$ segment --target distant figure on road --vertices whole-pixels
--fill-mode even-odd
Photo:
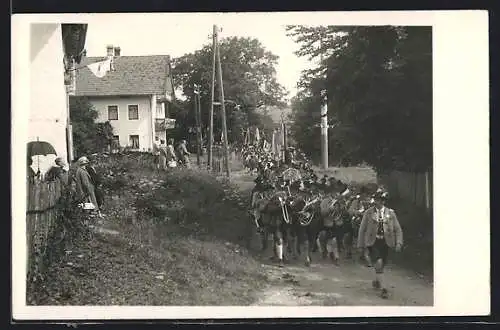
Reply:
[[[177,156],[175,152],[174,145],[174,140],[173,138],[169,138],[168,141],[166,148],[166,156],[167,164],[169,164],[169,167],[175,167],[177,164],[178,160]]]
[[[158,169],[160,169],[160,154],[161,142],[158,136],[156,136],[153,144],[153,148],[154,166]]]
[[[167,147],[164,140],[161,140],[158,150],[158,169],[160,170],[164,170],[166,169],[167,159]]]
[[[374,206],[370,207],[364,214],[360,225],[358,237],[358,248],[362,249],[367,248],[372,262],[374,261],[375,279],[372,283],[373,287],[377,289],[381,289],[381,297],[387,300],[388,296],[387,284],[383,280],[383,275],[388,256],[389,249],[394,249],[397,253],[401,250],[403,243],[403,233],[395,212],[394,210],[384,206],[388,197],[388,193],[384,191],[377,191],[374,196]]]
[[[177,152],[179,157],[179,159],[185,166],[189,168],[190,167],[190,163],[189,158],[190,154],[187,149],[187,144],[186,140],[181,140],[177,148]]]

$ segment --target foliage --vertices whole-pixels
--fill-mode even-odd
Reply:
[[[344,161],[348,165],[365,161],[379,170],[396,169],[415,171],[423,171],[432,166],[432,31],[430,27],[406,27],[388,26],[366,27],[318,27],[288,26],[289,35],[295,38],[300,47],[296,54],[314,59],[322,57],[317,68],[303,73],[300,85],[301,89],[294,103],[294,131],[301,147],[312,155],[316,147],[313,141],[319,141],[319,128],[313,126],[320,118],[307,118],[312,113],[319,113],[321,90],[326,89],[328,97],[329,124],[335,126],[329,130],[331,155],[337,163]]]
[[[99,171],[123,178],[126,185],[120,198],[113,198],[105,205],[103,223],[97,225],[118,230],[118,235],[95,234],[93,240],[80,241],[72,250],[49,268],[48,275],[42,286],[38,286],[36,303],[46,305],[236,305],[246,305],[255,302],[255,295],[266,283],[260,265],[241,244],[243,235],[248,236],[244,225],[251,224],[239,196],[232,187],[218,181],[205,172],[190,170],[178,170],[166,172],[155,171],[144,164],[150,160],[149,155],[139,153],[95,155]]]
[[[48,229],[49,234],[47,238],[46,250],[42,253],[41,249],[36,249],[30,259],[30,265],[28,265],[27,284],[27,298],[28,304],[34,303],[43,296],[45,286],[47,283],[48,272],[50,272],[50,268],[54,265],[65,255],[65,251],[71,250],[72,246],[79,240],[87,241],[91,239],[91,233],[86,223],[90,220],[91,216],[76,205],[74,196],[72,190],[66,190],[62,195],[55,207],[57,217],[53,220],[53,226]],[[42,230],[41,227],[37,230]]]
[[[265,49],[257,39],[238,37],[229,37],[221,40],[219,44],[225,99],[230,101],[226,104],[227,122],[229,141],[236,141],[242,138],[242,130],[251,125],[259,125],[269,122],[269,116],[258,110],[264,106],[284,106],[285,89],[277,82],[275,67],[277,63],[278,57]],[[208,116],[211,97],[212,63],[213,58],[212,45],[208,44],[201,49],[173,60],[173,75],[175,83],[183,92],[187,99],[183,105],[183,109],[176,112],[175,117],[181,125],[177,130],[178,135],[187,135],[189,127],[195,126],[193,99],[193,84],[200,85],[201,110],[203,127],[208,127]],[[221,135],[221,125],[220,106],[214,106],[214,136],[217,141]],[[215,99],[218,100],[218,85],[216,82],[215,93]]]
[[[113,144],[113,128],[109,122],[109,120],[103,123],[95,122],[98,117],[98,113],[86,97],[70,97],[70,114],[73,131],[73,140],[75,151],[75,155],[81,156],[103,151]]]

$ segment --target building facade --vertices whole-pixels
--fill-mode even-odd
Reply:
[[[166,55],[138,56],[122,56],[120,47],[107,46],[107,57],[86,57],[81,61],[86,65],[108,59],[112,60],[111,70],[102,78],[97,77],[86,67],[77,70],[76,87],[76,96],[86,97],[98,113],[97,121],[104,122],[109,121],[115,134],[115,139],[121,147],[127,147],[139,151],[148,151],[152,150],[155,137],[166,140],[167,120],[174,97],[173,87],[171,74],[170,57]]]
[[[44,141],[49,143],[53,146],[59,157],[69,160],[68,133],[68,91],[66,83],[70,85],[66,73],[70,67],[69,63],[79,62],[80,58],[76,55],[84,48],[86,29],[86,25],[80,24],[33,23],[30,27],[30,106],[28,130],[28,142],[35,141]],[[33,168],[39,169],[43,173],[53,165],[56,155],[32,157]]]

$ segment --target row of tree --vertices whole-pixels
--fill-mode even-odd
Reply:
[[[288,34],[300,45],[296,55],[308,57],[311,61],[319,59],[317,67],[304,72],[298,84],[299,92],[292,100],[291,129],[294,141],[314,160],[320,161],[320,108],[322,101],[321,92],[327,90],[328,101],[330,162],[345,165],[353,165],[365,162],[379,170],[396,169],[424,171],[432,167],[432,31],[430,27],[364,26],[323,26],[319,27],[287,26]],[[286,90],[276,80],[277,56],[266,50],[258,40],[252,38],[230,37],[221,40],[219,44],[226,103],[229,142],[241,142],[247,126],[257,126],[269,134],[276,124],[264,110],[270,107],[285,107]],[[213,56],[212,45],[208,43],[200,49],[173,60],[173,77],[176,88],[181,89],[186,99],[177,102],[170,114],[178,124],[172,135],[177,139],[194,136],[195,119],[194,102],[194,85],[199,85],[204,135],[209,123],[208,112],[211,100],[212,64]],[[85,99],[72,98],[71,109],[75,147],[81,154],[101,149],[112,141],[112,125],[95,123],[96,113]],[[221,135],[220,106],[214,106],[214,135],[217,142]]]
[[[259,127],[269,134],[276,124],[265,110],[270,107],[282,107],[286,106],[284,99],[286,92],[276,79],[276,66],[278,57],[265,49],[258,39],[238,37],[223,38],[219,43],[223,81],[224,94],[227,101],[226,105],[228,136],[230,142],[241,142],[244,137],[243,133],[248,127],[255,126]],[[173,114],[179,124],[174,134],[179,138],[189,135],[189,129],[195,127],[194,106],[194,84],[200,86],[200,101],[202,117],[202,125],[205,135],[209,124],[209,111],[211,99],[212,70],[213,52],[211,43],[198,50],[180,57],[173,60],[173,77],[176,88],[180,89],[185,97],[185,101],[180,101]],[[220,139],[222,125],[221,121],[220,106],[214,106],[214,139]],[[218,101],[218,87],[216,84],[215,95],[215,101]]]
[[[320,150],[320,130],[317,125],[320,121],[321,90],[326,90],[328,98],[329,134],[330,162],[345,165],[351,165],[366,162],[380,170],[399,169],[413,171],[424,171],[432,167],[432,31],[430,27],[362,26],[357,27],[343,26],[325,26],[319,27],[287,26],[288,33],[299,45],[298,55],[320,60],[317,67],[304,72],[299,83],[299,93],[292,100],[292,131],[299,145],[314,159],[319,160]]]

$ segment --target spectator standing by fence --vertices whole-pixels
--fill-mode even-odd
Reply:
[[[57,157],[55,160],[55,166],[52,166],[49,170],[46,175],[46,180],[49,181],[53,181],[60,180],[60,181],[65,187],[68,183],[68,174],[66,169],[66,165],[62,157]]]
[[[27,160],[27,179],[30,184],[34,183],[36,178],[37,174],[33,169],[32,167],[33,161],[31,157],[28,157]]]
[[[87,157],[84,156],[79,158],[77,162],[77,166],[75,175],[76,189],[76,197],[78,202],[81,203],[91,202],[94,206],[96,211],[99,211],[99,209],[95,194],[95,188],[90,175],[87,171],[86,166],[89,162]]]
[[[91,159],[87,165],[85,167],[91,179],[92,184],[94,185],[94,189],[97,205],[101,210],[104,203],[104,196],[102,188],[102,180],[96,169],[94,165],[95,160]]]

